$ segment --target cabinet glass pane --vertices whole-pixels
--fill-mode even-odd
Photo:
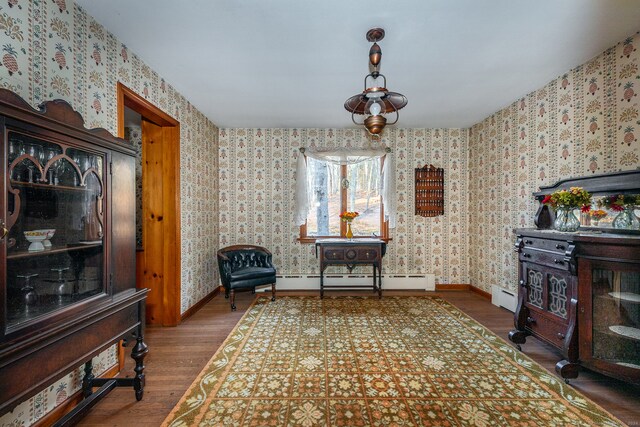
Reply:
[[[9,131],[8,172],[10,179],[7,185],[8,199],[6,216],[9,233],[7,237],[7,326],[12,328],[43,315],[66,307],[104,291],[103,215],[104,211],[103,186],[104,158],[100,155],[46,141],[19,132]]]
[[[620,271],[601,269],[594,269],[592,273],[593,277],[593,317],[593,357],[599,359],[633,368],[640,369],[640,272]]]
[[[527,299],[528,303],[537,307],[542,308],[543,306],[543,276],[542,272],[530,269],[528,272],[527,282],[528,288],[528,292]]]

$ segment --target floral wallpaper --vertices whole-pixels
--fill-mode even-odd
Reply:
[[[117,116],[116,83],[121,82],[178,120],[181,126],[181,173],[180,178],[182,278],[181,309],[183,313],[215,288],[218,283],[215,258],[218,242],[218,199],[210,196],[217,194],[217,157],[210,154],[217,152],[218,129],[170,85],[124,45],[71,0],[9,0],[0,4],[0,31],[2,35],[2,51],[0,55],[0,86],[16,92],[35,107],[45,100],[65,99],[83,116],[87,128],[102,127],[115,134],[117,130]],[[49,399],[51,392],[48,387],[12,412],[0,418],[0,425],[30,425],[52,408],[58,399]],[[73,393],[75,380],[72,373],[58,383],[64,385],[58,396],[67,396]],[[99,357],[109,359],[106,353]]]
[[[469,140],[470,155],[469,174],[470,206],[474,206],[474,213],[469,212],[471,244],[469,253],[471,284],[488,291],[493,283],[515,291],[517,280],[517,257],[513,250],[514,236],[512,230],[517,227],[533,227],[533,217],[537,208],[531,193],[564,178],[640,168],[640,98],[637,93],[640,89],[640,34],[628,38],[586,63],[564,74],[472,127]]]
[[[220,247],[243,243],[252,243],[267,247],[273,254],[279,275],[319,275],[314,245],[297,243],[299,228],[294,225],[293,215],[296,161],[300,146],[344,147],[367,147],[369,142],[363,130],[348,129],[221,129],[219,142],[220,218]],[[428,273],[435,274],[437,283],[469,283],[466,251],[468,246],[467,155],[467,129],[400,129],[388,128],[385,132],[381,143],[391,148],[395,156],[398,206],[397,227],[391,232],[393,241],[389,244],[384,266],[384,275],[416,275]],[[430,163],[445,169],[446,204],[444,217],[426,218],[414,215],[414,169]]]

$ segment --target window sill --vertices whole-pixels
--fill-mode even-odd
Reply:
[[[316,240],[334,238],[345,238],[340,236],[319,236],[315,237],[300,237],[296,240],[302,244],[315,244]],[[386,243],[392,242],[392,238],[378,237],[378,238]],[[354,236],[353,239],[356,240],[362,238],[366,238],[368,239],[373,237],[371,236]]]

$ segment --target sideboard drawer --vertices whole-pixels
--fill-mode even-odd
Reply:
[[[544,239],[525,236],[522,238],[523,246],[522,250],[533,249],[539,249],[549,251],[556,252],[564,254],[564,253],[570,245],[566,241],[558,240]]]
[[[553,321],[535,311],[531,311],[526,320],[526,329],[529,329],[535,336],[540,337],[551,344],[559,348],[563,347],[565,335],[567,332],[567,325],[562,323]]]
[[[534,263],[548,266],[564,270],[569,270],[569,263],[565,261],[564,253],[539,251],[539,250],[523,249],[519,255],[519,259],[521,262]]]

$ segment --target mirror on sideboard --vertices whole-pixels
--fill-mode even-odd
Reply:
[[[606,174],[564,179],[550,186],[541,187],[539,191],[532,194],[540,204],[535,215],[534,221],[538,229],[552,229],[556,216],[554,210],[543,202],[546,197],[560,190],[568,190],[574,187],[579,187],[591,194],[591,204],[589,212],[582,212],[579,208],[574,210],[574,214],[580,220],[580,230],[600,230],[608,232],[636,234],[640,232],[640,169],[635,170],[615,172]]]

